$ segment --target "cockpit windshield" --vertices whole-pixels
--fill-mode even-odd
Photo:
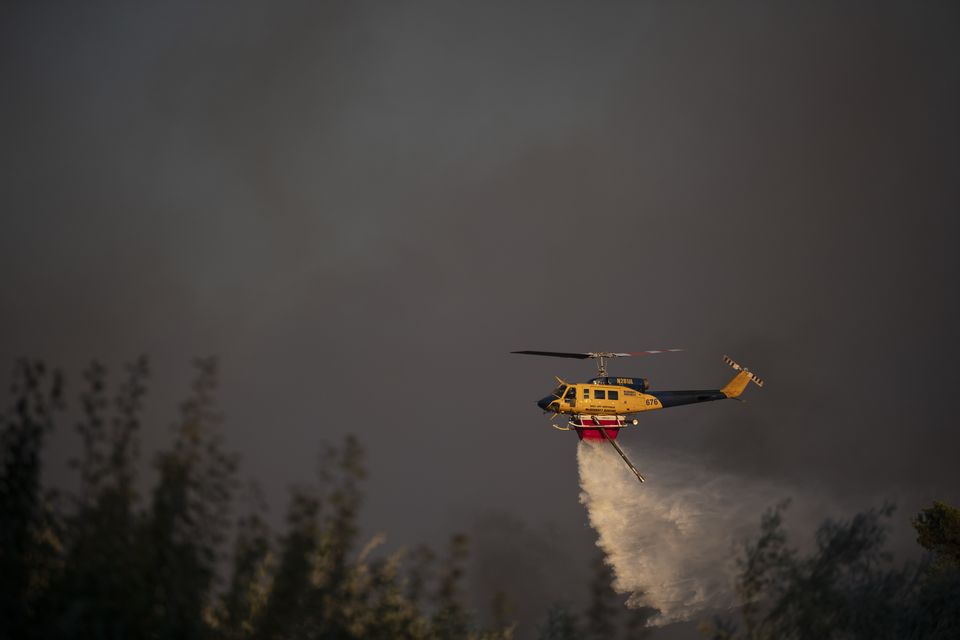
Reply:
[[[570,402],[574,401],[576,398],[576,387],[570,386],[567,391],[565,399]]]
[[[553,395],[558,398],[561,398],[566,387],[565,385],[560,385],[552,391],[552,395]]]

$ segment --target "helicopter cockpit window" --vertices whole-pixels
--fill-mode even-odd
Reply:
[[[552,391],[552,395],[553,395],[558,398],[562,397],[565,387],[564,385],[560,385]]]
[[[566,394],[565,399],[569,401],[575,400],[576,396],[576,389],[574,386],[570,386],[572,387],[569,387]]]

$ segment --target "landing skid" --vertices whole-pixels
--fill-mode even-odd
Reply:
[[[576,414],[571,417],[567,424],[568,427],[576,429],[588,428],[592,430],[601,425],[605,428],[610,429],[618,429],[630,426],[635,426],[639,423],[637,419],[630,419],[626,416],[622,415],[608,415],[600,416],[581,414]]]

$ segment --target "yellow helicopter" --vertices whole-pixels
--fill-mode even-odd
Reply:
[[[646,481],[615,440],[621,428],[639,423],[632,416],[642,412],[723,399],[738,399],[750,381],[762,388],[763,380],[725,355],[722,359],[738,373],[722,389],[654,391],[649,388],[648,380],[644,378],[607,376],[606,362],[612,358],[637,356],[684,351],[680,349],[664,349],[637,352],[590,352],[514,351],[510,353],[577,359],[593,359],[597,362],[598,376],[585,383],[568,383],[557,376],[558,385],[550,394],[536,402],[544,411],[554,413],[553,420],[562,415],[571,416],[564,427],[551,422],[551,426],[560,430],[575,430],[581,440],[606,440],[613,446],[640,482]]]

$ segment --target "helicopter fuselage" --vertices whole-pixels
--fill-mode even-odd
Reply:
[[[722,389],[652,391],[648,389],[648,380],[641,378],[605,377],[595,378],[588,382],[572,384],[563,382],[548,396],[541,399],[536,403],[544,410],[560,414],[601,416],[633,414],[677,406],[725,399],[739,396],[748,380],[748,374],[743,372]]]
[[[543,398],[537,403],[544,410],[562,414],[619,415],[631,414],[664,408],[661,402],[656,396],[645,393],[638,388],[642,384],[633,384],[633,380],[643,379],[622,378],[625,384],[600,384],[595,382],[559,385],[550,395]]]

